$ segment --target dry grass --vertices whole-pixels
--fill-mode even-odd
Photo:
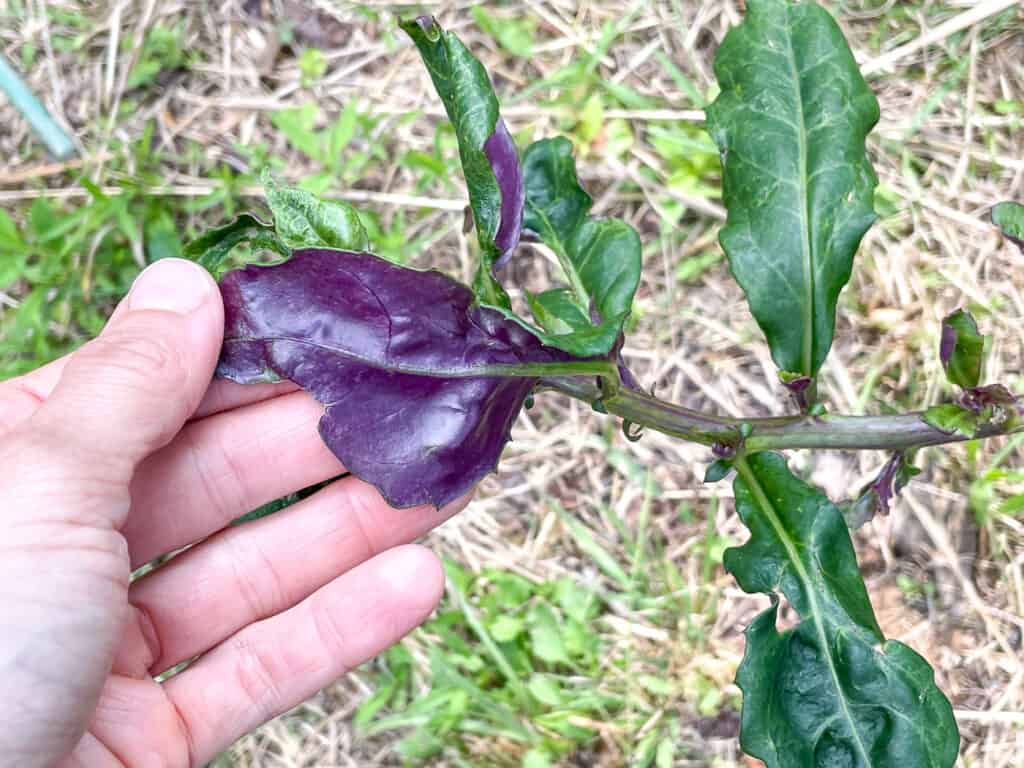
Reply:
[[[394,19],[379,2],[377,21],[330,2],[110,2],[89,10],[95,23],[79,51],[55,54],[38,3],[29,1],[20,25],[0,32],[0,44],[10,53],[31,38],[43,53],[29,80],[52,108],[72,125],[94,179],[117,181],[108,170],[116,141],[129,142],[155,120],[157,145],[167,150],[198,141],[209,159],[242,165],[234,145],[264,142],[300,177],[310,166],[271,126],[269,112],[313,98],[330,114],[356,99],[362,111],[387,116],[373,131],[387,155],[347,196],[394,216],[404,208],[411,238],[431,232],[430,260],[470,276],[470,251],[462,227],[463,188],[418,190],[413,173],[395,161],[409,148],[430,151],[441,112],[412,48],[392,35]],[[1024,110],[1024,12],[986,17],[921,49],[909,50],[870,77],[884,115],[869,144],[885,194],[885,216],[866,238],[851,285],[843,295],[835,347],[824,371],[825,398],[838,411],[859,413],[911,407],[940,398],[943,384],[936,352],[940,317],[965,302],[987,310],[982,326],[996,336],[987,377],[1024,384],[1024,256],[1001,240],[984,218],[988,206],[1001,199],[1024,199],[1023,113],[997,115],[995,102],[1012,99]],[[526,2],[494,12],[536,19],[538,44],[529,60],[508,56],[471,23],[464,2],[424,3],[448,26],[458,31],[494,74],[507,119],[516,135],[540,137],[571,129],[584,97],[553,86],[516,99],[514,94],[594,49],[605,22],[620,23],[622,33],[595,65],[602,78],[628,86],[660,106],[617,109],[605,117],[626,120],[636,140],[622,156],[605,154],[598,138],[580,166],[600,212],[629,219],[648,244],[637,322],[625,351],[640,379],[674,402],[731,414],[781,414],[787,407],[742,296],[721,261],[685,285],[675,278],[679,260],[713,250],[722,212],[717,202],[664,194],[665,163],[648,141],[654,127],[698,118],[697,106],[657,62],[663,52],[706,94],[712,84],[711,61],[718,40],[741,16],[736,1],[676,2]],[[965,448],[925,450],[918,458],[925,471],[898,502],[892,515],[869,524],[857,537],[873,600],[887,634],[908,643],[928,657],[954,704],[963,731],[962,764],[995,768],[1021,765],[1024,748],[1024,519],[994,515],[979,529],[966,501],[973,468],[985,468],[1004,440],[981,445],[968,460]],[[744,535],[729,502],[729,484],[701,485],[708,451],[652,433],[631,445],[582,404],[547,395],[517,424],[499,476],[487,478],[471,508],[431,536],[431,545],[474,570],[490,564],[542,581],[566,574],[594,584],[605,578],[581,553],[555,511],[555,500],[613,549],[621,541],[606,510],[635,525],[645,502],[643,485],[607,468],[608,442],[650,469],[662,492],[650,502],[648,527],[694,591],[706,588],[692,551],[704,535],[704,520],[713,510],[717,532],[735,541]],[[386,740],[355,738],[350,714],[369,689],[358,672],[233,747],[236,766],[396,765]],[[720,602],[709,649],[696,656],[674,644],[673,634],[623,605],[603,632],[625,645],[647,644],[669,655],[679,674],[694,666],[728,686],[742,653],[742,628],[767,601],[744,595],[719,571],[711,584]],[[840,17],[861,62],[871,64],[973,4],[843,2]],[[141,95],[126,92],[125,74],[149,27],[183,22],[189,50],[202,51],[206,62]],[[0,105],[0,192],[10,204],[37,194],[76,195],[66,170],[18,161],[25,129]],[[871,477],[884,457],[868,452],[793,456],[837,501]],[[300,21],[295,35],[328,53],[327,77],[310,89],[300,87],[297,64],[274,30],[282,12]],[[177,160],[164,169],[165,192],[191,197],[208,189],[198,161]],[[697,748],[721,766],[737,760],[735,740],[706,738],[692,729],[683,735]],[[610,747],[569,765],[615,765],[625,758]],[[936,585],[934,592],[908,598],[899,576]],[[531,281],[547,269],[535,253],[519,269]],[[481,743],[479,765],[495,764],[503,745]],[[126,97],[139,102],[127,120],[107,119]],[[666,205],[689,206],[679,225],[665,225]],[[692,506],[698,522],[680,523],[679,504]],[[1018,446],[1007,463],[1024,467],[1024,451]],[[420,655],[427,638],[417,636],[409,648]]]

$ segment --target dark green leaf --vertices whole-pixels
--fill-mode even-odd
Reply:
[[[312,248],[328,248],[358,252],[369,251],[369,243],[367,234],[355,210],[345,203],[322,200],[310,193],[296,188],[279,186],[266,171],[262,179],[267,197],[267,202],[274,216],[274,225],[279,238],[291,249]]]
[[[729,216],[719,238],[757,321],[769,341],[774,361],[782,369],[814,377],[827,355],[833,337],[837,296],[850,277],[855,249],[874,218],[873,191],[877,181],[865,151],[865,137],[880,117],[877,101],[861,76],[839,27],[824,9],[809,2],[791,3],[787,0],[748,0],[745,22],[729,32],[716,54],[715,71],[722,93],[707,110],[707,127],[720,150],[723,167],[723,195]]]
[[[976,387],[980,381],[982,369],[984,344],[985,339],[979,332],[977,325],[971,314],[964,310],[958,310],[944,319],[942,325],[940,348],[940,358],[948,380],[952,383],[964,388]]]
[[[718,459],[708,466],[703,481],[705,483],[715,483],[727,476],[732,469],[732,462],[724,459]]]
[[[933,671],[924,659],[904,644],[882,637],[860,575],[848,529],[838,508],[821,493],[793,476],[779,454],[762,453],[737,462],[738,475],[734,485],[737,509],[752,535],[744,546],[726,550],[724,564],[746,592],[783,593],[801,617],[796,627],[780,632],[776,625],[777,604],[759,616],[748,629],[746,653],[736,676],[744,695],[740,740],[744,750],[774,768],[815,768],[834,765],[846,768],[949,768],[956,760],[959,738],[951,706],[934,683]]]
[[[996,205],[992,210],[991,215],[993,223],[1002,230],[1003,234],[1024,252],[1024,205],[1013,202],[1004,202]]]
[[[605,355],[611,350],[631,309],[641,270],[641,243],[634,229],[620,220],[596,220],[588,215],[593,201],[578,183],[570,142],[564,138],[540,140],[529,146],[523,156],[526,193],[525,227],[533,231],[555,252],[569,287],[527,297],[532,311],[543,332],[537,335],[548,344],[580,356]]]
[[[182,252],[184,257],[198,262],[212,273],[216,274],[227,256],[236,246],[244,242],[252,243],[254,247],[271,250],[282,255],[288,255],[289,250],[278,238],[272,225],[264,223],[250,214],[242,214],[229,224],[212,230],[185,246]]]
[[[418,49],[455,130],[482,257],[474,288],[483,301],[505,308],[509,306],[508,297],[492,275],[492,268],[511,252],[518,243],[522,224],[522,174],[515,145],[499,114],[499,105],[486,70],[453,33],[443,30],[431,16],[423,16],[400,23]]]

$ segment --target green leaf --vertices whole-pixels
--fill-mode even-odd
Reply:
[[[310,102],[298,107],[280,110],[271,114],[270,118],[273,125],[284,134],[289,143],[308,157],[316,162],[322,162],[326,160],[322,138],[315,128],[317,120],[320,114],[320,108],[314,103]]]
[[[579,356],[605,355],[611,350],[631,309],[641,270],[641,246],[639,237],[633,228],[619,220],[596,220],[588,215],[593,201],[578,183],[571,142],[563,137],[538,141],[528,146],[523,156],[526,196],[524,226],[533,231],[555,252],[569,287],[527,297],[530,307],[543,332],[536,334],[546,343]]]
[[[471,9],[471,14],[478,27],[486,34],[494,38],[500,46],[513,55],[523,58],[529,58],[533,52],[533,43],[535,24],[533,18],[498,18],[488,12],[483,5],[474,5]]]
[[[982,369],[985,338],[980,333],[972,315],[961,308],[943,319],[940,346],[940,357],[948,381],[963,388],[976,387],[980,381]]]
[[[993,207],[991,214],[993,223],[1000,228],[1005,237],[1015,244],[1024,252],[1024,205],[1013,202],[1002,202]]]
[[[839,27],[824,9],[812,3],[791,3],[787,0],[748,0],[745,22],[729,32],[716,54],[715,71],[722,93],[707,110],[707,128],[719,147],[723,168],[723,198],[729,214],[719,239],[755,316],[771,347],[773,359],[781,369],[814,377],[827,355],[833,339],[837,296],[850,278],[855,249],[874,220],[873,193],[877,180],[865,150],[865,137],[880,117],[876,98],[863,79]]]
[[[263,173],[262,180],[270,209],[274,215],[274,224],[278,237],[290,248],[329,248],[357,252],[367,251],[370,247],[367,234],[355,210],[347,204],[321,200],[313,194],[296,188],[279,186],[267,171]]]
[[[732,462],[725,459],[718,459],[709,465],[706,471],[703,482],[706,483],[716,483],[725,477],[732,469]]]
[[[530,679],[527,685],[528,689],[535,699],[542,704],[552,707],[559,707],[564,704],[561,691],[556,681],[550,675],[534,674]]]
[[[418,49],[455,131],[482,257],[474,288],[487,302],[506,308],[510,305],[508,298],[491,274],[491,266],[502,254],[496,241],[501,223],[502,207],[502,190],[485,150],[485,143],[499,128],[499,104],[485,68],[468,50],[455,34],[442,29],[432,17],[424,16],[401,22],[400,26],[411,38]]]
[[[932,427],[952,435],[960,435],[967,438],[973,438],[981,425],[987,419],[984,413],[978,413],[956,404],[943,404],[928,408],[922,416],[923,420]]]
[[[740,738],[743,749],[772,768],[835,766],[854,768],[949,768],[955,762],[960,738],[950,704],[935,685],[933,671],[922,657],[899,641],[885,640],[876,622],[858,567],[850,536],[840,512],[823,493],[794,477],[779,454],[764,453],[737,460],[738,475],[734,485],[737,510],[752,534],[746,545],[725,551],[725,565],[746,592],[774,594],[781,591],[799,614],[800,623],[780,633],[776,625],[777,604],[758,616],[746,632],[746,652],[736,678],[744,696]]]
[[[505,614],[501,614],[490,624],[489,629],[494,640],[499,643],[512,641],[524,630],[525,623],[522,618]]]
[[[198,262],[212,273],[217,274],[223,262],[233,249],[244,242],[252,243],[253,247],[274,251],[286,257],[291,252],[277,236],[272,225],[264,223],[251,214],[242,214],[230,223],[207,232],[202,236],[186,245],[182,252],[184,257]]]
[[[529,630],[531,647],[535,656],[544,661],[551,664],[563,663],[570,664],[570,659],[563,640],[561,625],[553,610],[546,603],[539,603],[531,612],[529,618]]]

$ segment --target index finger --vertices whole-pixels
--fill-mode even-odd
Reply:
[[[0,436],[32,416],[35,411],[50,395],[59,381],[67,364],[76,352],[72,352],[28,373],[0,383]],[[207,391],[191,419],[196,419],[255,403],[295,391],[299,387],[287,381],[264,384],[241,384],[223,379],[213,379]]]

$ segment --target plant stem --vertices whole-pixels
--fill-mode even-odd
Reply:
[[[819,416],[802,415],[762,418],[733,418],[711,415],[666,402],[638,391],[622,388],[613,398],[603,399],[597,385],[579,378],[543,378],[541,386],[593,404],[600,402],[602,409],[635,424],[692,442],[711,445],[716,443],[738,447],[742,443],[746,452],[780,449],[839,449],[856,450],[869,449],[898,450],[965,441],[966,437],[941,431],[923,422],[922,412],[876,416],[825,415]],[[1024,431],[1024,423],[1005,425],[984,425],[976,437],[982,438]],[[743,440],[741,429],[747,436]]]

